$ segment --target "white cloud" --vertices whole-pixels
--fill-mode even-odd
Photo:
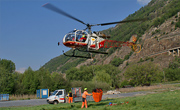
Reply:
[[[152,0],[137,0],[137,2],[141,5],[146,5]]]
[[[27,69],[25,68],[19,68],[19,70],[15,70],[20,73],[25,73],[23,72]]]

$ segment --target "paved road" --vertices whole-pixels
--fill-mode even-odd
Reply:
[[[46,99],[33,99],[29,100],[24,100],[8,101],[0,102],[0,107],[7,107],[22,106],[32,106],[41,105],[48,104],[46,101]],[[140,95],[144,95],[150,92],[142,91],[141,91],[139,92],[124,93],[118,94],[104,95],[102,96],[102,100],[109,98],[115,98],[128,97]],[[87,100],[93,100],[92,95],[91,97],[87,97]]]
[[[47,104],[46,99],[33,99],[29,100],[20,100],[10,101],[6,101],[0,102],[0,107],[7,107],[20,106],[31,106],[42,105]]]

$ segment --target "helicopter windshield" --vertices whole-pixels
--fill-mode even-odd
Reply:
[[[75,31],[73,31],[69,32],[69,33],[65,35],[65,42],[70,41],[74,41],[75,37]]]
[[[86,41],[87,37],[87,32],[82,30],[74,30],[65,35],[64,40],[64,42],[71,41],[84,42]]]

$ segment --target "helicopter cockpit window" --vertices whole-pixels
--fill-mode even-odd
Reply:
[[[87,33],[82,31],[77,31],[76,34],[76,41],[83,42],[85,42],[87,38]]]
[[[75,39],[75,35],[74,31],[70,32],[65,36],[65,42],[70,41],[74,41]]]

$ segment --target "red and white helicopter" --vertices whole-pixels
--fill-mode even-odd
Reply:
[[[74,30],[66,34],[63,39],[63,44],[66,46],[74,49],[72,55],[68,55],[63,52],[65,56],[73,57],[88,58],[92,58],[90,55],[90,54],[87,56],[79,56],[75,54],[75,50],[91,53],[97,53],[104,54],[108,54],[108,53],[103,51],[99,51],[100,48],[108,48],[115,47],[128,46],[134,51],[138,54],[141,50],[141,45],[135,43],[137,39],[133,35],[133,40],[134,41],[130,42],[117,41],[111,40],[106,39],[111,37],[99,32],[92,32],[91,29],[92,26],[102,26],[121,23],[135,22],[140,21],[144,21],[148,19],[146,18],[140,19],[126,20],[115,22],[104,23],[91,25],[91,24],[84,23],[84,22],[74,17],[60,9],[49,3],[46,4],[42,6],[44,7],[51,10],[63,15],[79,22],[87,26],[87,28],[83,30],[78,30],[74,29]],[[58,46],[60,43],[61,42],[58,42]]]

